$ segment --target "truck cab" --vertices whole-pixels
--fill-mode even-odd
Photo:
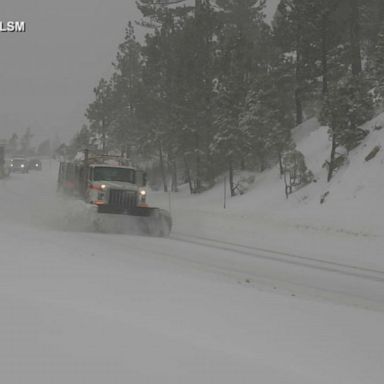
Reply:
[[[146,198],[147,192],[145,188],[145,179],[142,172],[132,167],[119,165],[99,164],[90,164],[88,171],[88,178],[86,198],[89,203],[97,205],[102,211],[110,210],[116,213],[119,211],[125,212],[136,209],[138,207],[146,207]]]

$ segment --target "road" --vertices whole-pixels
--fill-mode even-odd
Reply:
[[[161,255],[174,263],[220,275],[238,282],[243,282],[268,289],[279,290],[290,294],[328,300],[342,304],[354,305],[371,309],[384,310],[384,271],[377,268],[369,268],[357,265],[321,259],[310,254],[297,254],[290,252],[273,251],[273,246],[267,249],[241,244],[228,240],[216,240],[180,230],[176,222],[171,238],[165,239],[131,236],[105,236],[89,233],[88,236],[93,236],[95,242],[102,238],[103,248],[112,249],[118,244],[129,249],[134,238],[139,249],[150,254]],[[81,203],[65,199],[57,195],[55,189],[56,170],[57,164],[52,161],[46,162],[44,172],[32,172],[27,175],[14,175],[8,180],[3,180],[3,202],[9,202],[3,208],[3,215],[13,224],[44,230],[68,231],[78,238],[84,237],[84,231],[90,231],[88,219],[81,216]],[[180,252],[181,248],[188,248],[188,252]],[[188,221],[188,215],[181,220]]]
[[[384,319],[383,271],[321,259],[316,257],[243,245],[230,240],[218,241],[182,231],[177,224],[171,237],[167,239],[136,236],[92,233],[82,221],[80,205],[55,194],[56,164],[46,162],[42,172],[19,175],[0,181],[0,283],[0,381],[10,383],[84,383],[126,382],[203,383],[254,383],[256,378],[269,383],[380,383],[383,375],[384,337],[379,326]]]

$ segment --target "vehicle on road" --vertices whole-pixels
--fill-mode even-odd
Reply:
[[[38,159],[31,159],[28,166],[29,168],[29,170],[36,170],[41,171],[42,169],[42,162]]]
[[[25,158],[21,157],[17,157],[10,160],[10,171],[16,173],[28,173],[29,169],[28,162]]]
[[[155,207],[150,207],[147,203],[146,176],[144,172],[128,165],[127,160],[119,157],[102,155],[91,155],[86,151],[83,159],[67,162],[61,162],[59,167],[58,190],[79,197],[88,204],[94,207],[96,214],[93,218],[94,228],[101,231],[124,232],[126,228],[138,230],[143,233],[155,236],[168,236],[171,230],[172,222],[170,214],[166,211]]]

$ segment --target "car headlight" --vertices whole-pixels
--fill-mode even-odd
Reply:
[[[147,192],[146,190],[140,190],[140,195],[142,196],[146,196]]]
[[[103,191],[104,190],[107,188],[107,185],[103,184],[101,184],[100,187]]]

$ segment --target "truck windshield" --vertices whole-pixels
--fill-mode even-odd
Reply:
[[[134,183],[134,176],[135,172],[133,169],[125,168],[103,167],[94,167],[93,181],[116,181],[123,182]]]

